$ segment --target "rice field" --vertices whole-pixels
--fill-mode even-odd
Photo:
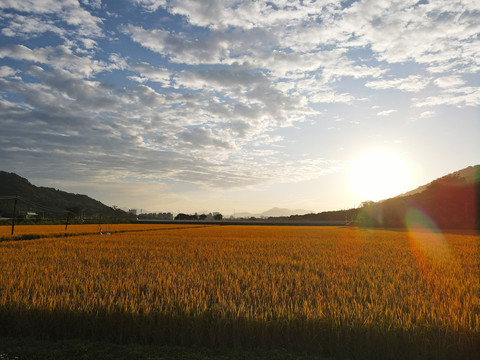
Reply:
[[[13,237],[11,234],[11,226],[0,226],[0,241],[34,239],[50,237],[62,237],[80,235],[85,235],[108,234],[120,232],[137,232],[178,228],[180,225],[172,224],[79,224],[69,224],[66,228],[65,224],[58,224],[54,225],[15,225]],[[181,225],[182,228],[195,227],[201,227],[201,225]]]
[[[142,224],[84,224],[86,225],[71,224],[67,226],[67,230],[65,230],[65,224],[55,225],[15,225],[14,230],[14,235],[24,235],[29,234],[48,235],[63,234],[96,233],[100,232],[100,230],[104,232],[145,230],[159,229],[169,227],[179,227],[174,225]],[[0,226],[0,236],[10,236],[11,232],[11,226]]]
[[[109,235],[93,233],[79,225],[71,228],[78,236],[0,242],[0,336],[33,336],[48,339],[79,338],[119,343],[158,344],[173,344],[185,346],[230,347],[241,349],[278,348],[313,353],[336,358],[399,358],[476,359],[480,351],[480,236],[433,233],[426,231],[399,231],[371,230],[343,227],[208,226],[150,225],[110,225],[120,230]],[[21,231],[39,231],[38,227],[30,226]],[[41,230],[55,234],[58,230],[46,227]]]

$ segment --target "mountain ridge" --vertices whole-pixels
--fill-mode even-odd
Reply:
[[[369,227],[406,228],[412,228],[419,227],[435,229],[480,229],[480,165],[475,165],[448,174],[412,191],[399,196],[374,203],[369,203],[359,210],[354,221],[356,225]]]
[[[422,185],[413,190],[407,192],[396,196],[396,198],[400,197],[404,197],[421,193],[426,190],[434,183],[443,179],[451,176],[463,178],[465,180],[465,184],[470,185],[478,181],[480,176],[480,165],[473,165],[475,166],[470,166],[466,168],[459,170],[453,172],[436,179],[424,185]]]
[[[286,216],[299,215],[304,215],[312,212],[302,209],[293,209],[274,207],[270,209],[260,213],[240,212],[229,216],[229,217],[240,218],[249,218],[253,217],[257,218],[272,217]]]

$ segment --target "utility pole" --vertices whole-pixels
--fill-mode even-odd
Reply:
[[[17,201],[17,198],[19,197],[15,196],[13,212],[12,217],[12,218],[11,235],[15,234],[14,233],[15,217]]]
[[[68,224],[69,220],[69,214],[70,214],[68,211],[67,215],[65,227],[65,231],[67,231]]]

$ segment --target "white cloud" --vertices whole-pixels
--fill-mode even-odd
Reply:
[[[323,44],[337,44],[348,47],[365,47],[370,46],[374,54],[379,60],[394,63],[410,61],[426,64],[432,68],[445,65],[458,66],[464,69],[478,67],[478,47],[471,46],[480,30],[478,10],[478,4],[463,0],[449,1],[437,1],[421,4],[416,0],[385,2],[381,0],[368,0],[355,2],[350,7],[343,9],[338,1],[322,1],[292,4],[286,1],[259,2],[247,1],[224,1],[217,0],[206,3],[201,1],[181,0],[171,1],[137,0],[133,2],[153,10],[163,7],[171,13],[185,16],[188,22],[193,25],[223,31],[229,28],[247,30],[265,28],[278,39],[281,48],[294,50],[295,55],[318,52],[318,47]],[[471,54],[466,60],[461,53],[467,50]],[[163,44],[160,50],[166,49]]]
[[[298,3],[292,4],[291,2],[282,0],[267,1],[260,1],[212,0],[207,2],[186,0],[170,1],[166,7],[172,14],[177,14],[185,16],[191,24],[198,26],[207,27],[214,29],[224,29],[230,27],[239,27],[245,29],[273,26],[276,24],[295,24],[321,13],[324,5],[337,2],[325,1],[318,1],[314,3]]]
[[[388,70],[363,64],[356,64],[345,55],[347,49],[338,48],[333,50],[320,50],[316,48],[317,44],[313,44],[311,48],[301,52],[292,50],[287,43],[283,44],[282,33],[291,31],[286,29],[285,25],[278,28],[278,34],[257,28],[240,31],[235,30],[223,31],[211,30],[206,37],[196,38],[184,33],[174,33],[161,29],[146,29],[137,26],[127,25],[122,28],[124,33],[146,48],[168,57],[170,61],[192,65],[203,64],[232,64],[238,62],[244,63],[257,68],[265,69],[280,77],[288,73],[315,71],[321,69],[325,77],[334,78],[347,76],[357,78],[370,77],[378,77]]]
[[[447,88],[457,87],[461,86],[465,84],[464,80],[459,76],[457,75],[453,75],[451,76],[441,77],[434,80],[435,85],[443,89],[449,89]]]
[[[271,84],[271,80],[262,72],[249,69],[248,67],[243,67],[235,64],[232,66],[225,67],[221,69],[215,69],[203,71],[182,71],[175,80],[178,85],[193,89],[201,89],[205,87],[211,87],[217,89],[229,89],[238,88],[245,89],[250,88],[258,84]]]
[[[325,92],[321,92],[313,93],[308,97],[310,102],[317,103],[349,103],[357,99],[353,96],[347,93],[336,93],[332,91],[327,91]]]
[[[7,66],[0,66],[0,77],[6,77],[13,76],[19,72],[19,71]]]
[[[419,117],[423,119],[423,118],[427,118],[431,117],[435,115],[435,112],[433,111],[425,111],[421,113]]]
[[[38,63],[47,64],[56,69],[63,69],[89,77],[93,76],[96,73],[104,71],[109,71],[118,68],[117,63],[106,63],[100,60],[95,60],[90,56],[81,56],[75,55],[71,49],[65,46],[50,47],[31,49],[23,45],[11,45],[1,48],[0,49],[0,58],[4,58],[6,57],[17,60],[23,60]]]
[[[0,8],[12,9],[23,12],[32,13],[48,13],[57,12],[61,11],[64,6],[75,6],[79,3],[75,0],[67,0],[63,1],[51,0],[5,0],[0,3]]]
[[[97,36],[103,36],[103,32],[101,28],[102,20],[81,7],[77,0],[64,0],[60,1],[54,0],[5,0],[0,3],[0,9],[9,9],[18,11],[29,14],[26,16],[19,16],[18,19],[13,18],[6,31],[10,36],[18,32],[25,34],[39,33],[47,31],[51,31],[59,34],[62,30],[52,23],[48,16],[55,16],[59,17],[66,23],[76,27],[74,34],[86,37]],[[94,1],[90,5],[94,5],[98,3]],[[21,25],[25,25],[25,29],[21,29]]]
[[[216,113],[222,117],[234,120],[238,118],[288,123],[294,119],[300,121],[302,116],[312,111],[306,106],[304,97],[288,95],[278,88],[272,80],[262,72],[237,65],[204,71],[182,71],[175,79],[176,87],[197,90],[202,90],[207,93],[211,91],[218,92],[230,101],[230,105],[222,101],[210,102],[208,109],[212,111],[213,119]]]
[[[83,46],[87,49],[93,49],[97,46],[97,42],[95,40],[88,38],[81,38],[79,39],[83,44]]]
[[[150,11],[156,11],[159,7],[163,7],[166,5],[167,1],[165,0],[130,0],[135,4],[140,5],[144,7]]]
[[[53,21],[48,20],[44,21],[38,18],[30,16],[17,15],[15,16],[4,16],[10,20],[6,23],[2,30],[2,34],[8,37],[21,36],[35,36],[47,32],[51,32],[61,36],[65,35],[65,30],[55,25]]]
[[[150,30],[131,25],[122,28],[125,33],[131,36],[132,39],[148,49],[168,57],[170,61],[180,63],[194,64],[209,63],[220,63],[222,58],[228,57],[228,51],[223,40],[224,35],[219,33],[213,35],[205,39],[190,39],[186,34],[178,33],[171,33],[165,30],[157,29]]]
[[[194,128],[185,131],[179,134],[178,137],[191,147],[197,150],[202,149],[206,147],[221,148],[229,148],[230,144],[217,136],[213,133],[211,129],[205,128]]]
[[[102,4],[101,5],[101,0],[81,0],[82,3],[95,9],[97,9],[101,8]]]
[[[388,110],[382,111],[377,113],[377,116],[388,116],[398,111],[399,110],[393,109]]]
[[[74,6],[70,8],[65,8],[63,12],[63,19],[67,24],[72,25],[77,27],[76,34],[87,37],[90,36],[94,36],[98,37],[104,35],[101,26],[102,20],[96,16],[92,16],[89,12],[79,6]]]
[[[135,81],[143,83],[143,82],[150,81],[160,83],[163,85],[168,85],[170,81],[170,78],[173,74],[168,70],[164,68],[160,68],[152,66],[150,64],[141,62],[143,63],[131,63],[130,67],[138,73],[140,74],[140,77],[132,77]]]
[[[251,106],[244,102],[233,105],[218,99],[211,99],[207,89],[205,95],[174,94],[163,95],[144,85],[119,89],[104,86],[98,81],[85,79],[81,76],[62,69],[48,71],[33,65],[28,74],[41,82],[16,82],[0,79],[0,90],[17,94],[25,99],[22,112],[13,104],[6,104],[2,118],[19,124],[0,137],[0,147],[8,153],[8,165],[17,162],[35,162],[35,158],[49,155],[49,165],[41,169],[54,175],[65,161],[77,164],[69,175],[71,180],[83,179],[104,181],[122,177],[141,177],[192,182],[210,187],[234,187],[276,181],[297,181],[318,176],[327,167],[324,163],[294,162],[277,164],[276,151],[265,157],[266,151],[247,150],[246,143],[253,143],[263,147],[282,138],[267,135],[273,123],[283,116],[288,117],[289,111],[296,113],[299,104],[274,89],[266,77],[248,76],[246,69],[238,68],[238,75],[244,78],[245,87],[249,89],[243,96],[251,101]],[[230,91],[236,78],[224,79],[218,74],[197,72],[206,82]],[[143,73],[155,74],[158,69],[144,64],[132,63],[131,68]],[[250,156],[259,168],[252,173],[251,162],[245,162],[245,156]],[[223,106],[224,119],[217,124],[211,120],[220,115]],[[20,48],[36,60],[40,55]],[[31,170],[32,174],[41,170],[33,166]],[[1,68],[9,75],[13,70]],[[272,121],[262,120],[268,115]]]
[[[364,45],[370,45],[379,60],[395,63],[413,61],[431,66],[443,66],[447,64],[464,68],[472,67],[475,62],[475,57],[470,57],[467,61],[462,54],[462,48],[468,47],[470,43],[474,41],[480,29],[478,10],[478,4],[473,6],[472,2],[459,0],[455,1],[434,1],[420,5],[416,0],[385,2],[378,0],[356,2],[347,10],[341,25],[344,29],[350,28]],[[475,53],[478,54],[478,47]]]
[[[418,99],[415,100],[415,104],[417,107],[430,106],[445,105],[449,105],[459,107],[472,106],[476,106],[480,105],[480,88],[476,87],[463,87],[459,88],[450,89],[443,94],[428,97],[422,100]]]
[[[425,77],[418,75],[411,75],[406,78],[389,79],[385,79],[372,81],[366,83],[365,86],[376,90],[393,89],[410,92],[415,92],[419,91],[423,89],[430,83],[431,79],[427,77]]]
[[[0,58],[8,57],[17,60],[24,60],[43,63],[47,61],[45,56],[39,52],[35,52],[25,46],[21,45],[13,45],[0,48]]]

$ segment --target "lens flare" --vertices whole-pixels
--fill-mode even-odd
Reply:
[[[418,208],[409,208],[406,214],[406,223],[410,238],[415,248],[416,252],[420,251],[424,255],[431,259],[439,262],[448,260],[450,256],[448,245],[442,233],[431,218]]]

